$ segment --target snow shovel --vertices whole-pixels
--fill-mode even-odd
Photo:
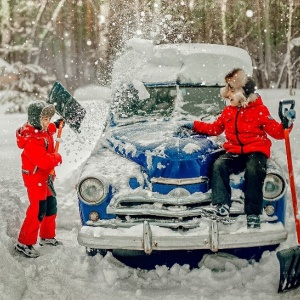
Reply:
[[[86,113],[86,111],[59,82],[55,82],[48,96],[47,103],[55,105],[56,113],[61,116],[64,120],[70,127],[73,130],[78,133],[80,133],[80,126],[83,119]]]
[[[86,111],[59,82],[55,82],[48,96],[47,103],[52,104],[55,106],[56,113],[64,119],[60,123],[58,129],[57,138],[55,146],[55,152],[58,153],[59,143],[59,139],[60,139],[64,122],[68,124],[72,130],[80,134],[80,129],[81,123],[86,113]],[[50,190],[53,196],[57,196],[54,188],[53,181],[54,169],[50,172],[47,183]]]
[[[284,131],[286,150],[288,168],[290,185],[292,200],[294,217],[295,221],[297,242],[298,242],[298,246],[287,249],[282,250],[277,252],[277,257],[279,261],[280,265],[280,278],[278,290],[278,293],[288,291],[288,290],[297,288],[300,284],[300,221],[300,217],[298,209],[297,199],[296,192],[293,169],[291,150],[290,144],[289,133],[289,129],[285,125]],[[295,104],[295,100],[281,100],[279,106],[279,116],[283,123],[284,114],[289,108],[294,109]]]

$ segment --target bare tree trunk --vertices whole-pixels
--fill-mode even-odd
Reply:
[[[259,13],[261,12],[260,5],[260,0],[256,0],[257,8],[257,24],[258,38],[257,42],[258,48],[258,68],[260,75],[259,73],[261,84],[262,82],[262,88],[267,88],[268,86],[266,79],[265,68],[265,62],[264,49],[263,44],[264,46],[264,40],[262,36],[262,28],[261,23],[262,15]]]
[[[82,79],[81,84],[84,84],[86,80],[89,82],[93,81],[94,83],[97,78],[97,68],[95,64],[95,63],[97,59],[97,62],[99,57],[95,58],[98,54],[98,50],[100,46],[99,39],[99,34],[100,30],[99,21],[100,21],[97,17],[99,12],[99,8],[95,5],[95,1],[90,0],[86,2],[87,8],[87,21],[89,25],[87,30],[88,30],[87,34],[89,39],[88,41],[90,44],[90,54],[88,60],[88,62],[91,67],[89,68],[85,68],[83,67],[84,70],[88,70],[88,71]]]
[[[155,33],[154,42],[156,42],[156,38],[158,43],[159,41],[159,34],[160,32],[158,24],[161,17],[161,0],[158,0],[154,2],[153,7],[153,13],[152,26],[151,24],[152,29]]]
[[[289,0],[288,15],[288,23],[287,40],[287,47],[286,62],[288,78],[288,84],[289,94],[292,95],[293,95],[292,86],[293,76],[292,71],[291,52],[292,45],[291,44],[292,24],[292,19],[294,8],[293,9],[294,1],[295,0]]]
[[[133,10],[134,14],[134,18],[135,26],[134,24],[135,30],[134,35],[136,36],[140,36],[142,33],[142,29],[140,19],[141,17],[140,12],[141,14],[140,9],[139,0],[134,0],[134,4],[133,5],[134,9]]]
[[[270,33],[271,35],[270,24],[270,0],[265,0],[264,5],[265,3],[264,12],[264,28],[266,28],[264,38],[264,42],[265,48],[264,46],[265,52],[265,56],[264,60],[265,64],[264,73],[266,80],[267,85],[266,87],[268,88],[270,84],[270,77],[272,69],[271,67],[272,61],[271,42],[271,38]]]
[[[287,55],[286,53],[285,58],[281,67],[277,82],[276,86],[277,90],[280,86],[281,81],[282,79],[283,73],[287,63]]]
[[[5,46],[10,44],[12,37],[12,35],[10,23],[10,7],[9,0],[1,0],[1,19],[0,17],[1,23],[1,38],[2,36],[1,43],[1,47],[5,47]]]
[[[99,82],[103,85],[107,84],[108,80],[107,76],[105,75],[108,73],[107,70],[109,63],[109,12],[110,8],[108,2],[104,2],[100,4],[100,11],[99,15],[101,16],[99,23],[99,51],[98,56],[99,58],[96,63],[97,71],[97,78]]]
[[[53,28],[53,24],[55,24],[55,23],[60,11],[62,8],[66,0],[60,0],[60,1],[53,13],[51,19],[47,24],[46,27],[43,32],[40,36],[39,49],[39,56],[38,54],[35,60],[35,64],[37,64],[38,65],[40,60],[40,56],[42,52],[43,44],[47,35],[52,28]]]
[[[33,45],[34,44],[34,40],[36,36],[37,28],[39,25],[40,27],[40,21],[43,14],[46,8],[46,6],[48,2],[48,0],[43,0],[39,9],[38,15],[37,16],[33,24],[32,31],[30,35],[30,39],[29,37],[28,42],[29,45]],[[27,63],[30,63],[31,61],[32,55],[32,51],[28,52]]]
[[[80,16],[79,12],[77,8],[77,1],[73,1],[73,5],[72,9],[73,13],[73,25],[75,25],[71,27],[73,32],[72,36],[74,37],[73,43],[74,47],[71,47],[71,52],[73,56],[72,59],[75,62],[69,66],[70,71],[72,79],[69,80],[71,90],[75,90],[78,86],[78,81],[80,80],[80,76],[81,50],[81,39],[80,32],[79,28],[80,24],[79,20]]]
[[[227,4],[227,0],[221,0],[221,12],[222,28],[222,36],[223,44],[226,45],[227,45],[227,29],[226,18]]]

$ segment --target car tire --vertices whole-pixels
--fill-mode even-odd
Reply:
[[[107,254],[108,250],[104,249],[91,248],[87,247],[86,248],[86,254],[89,256],[94,256],[98,254],[98,253],[104,257]]]

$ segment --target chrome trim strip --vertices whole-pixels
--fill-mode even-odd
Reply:
[[[130,209],[127,208],[123,209],[115,209],[113,213],[119,215],[148,215],[160,217],[175,217],[177,218],[184,217],[199,216],[202,211],[202,208],[198,209],[186,210],[181,209],[177,211],[175,210],[170,210],[158,208],[159,209],[147,209],[143,208],[139,209]]]
[[[143,244],[143,224],[135,226],[134,231],[132,228],[112,229],[84,226],[80,230],[77,238],[79,244],[86,247],[100,249],[116,249],[139,250],[145,250]],[[263,223],[261,229],[246,229],[246,222],[237,229],[234,230],[235,226],[229,226],[227,230],[219,230],[218,235],[218,249],[244,248],[269,245],[275,245],[285,241],[287,238],[287,232],[281,222],[275,224]],[[158,226],[150,225],[152,233],[152,250],[184,250],[207,249],[213,250],[210,226],[204,225],[187,232],[177,231],[169,229],[164,229],[163,235]]]
[[[205,183],[209,181],[209,178],[204,176],[200,176],[202,177],[188,178],[180,178],[182,179],[177,178],[173,178],[155,177],[151,178],[151,182],[153,183],[157,183],[169,185],[177,185],[179,186],[191,184]]]
[[[211,249],[213,252],[217,252],[219,249],[219,231],[217,221],[213,220],[212,222],[211,220],[211,229],[210,227],[211,233]]]
[[[148,221],[144,221],[143,228],[143,248],[146,254],[151,254],[152,252],[152,233],[150,223],[149,225]]]
[[[135,226],[142,223],[143,221],[141,218],[137,219],[132,218],[128,221],[124,221],[112,219],[108,221],[106,220],[99,220],[95,222],[91,221],[87,221],[86,224],[93,227],[111,228],[115,229],[116,228],[129,228],[133,226]],[[148,221],[149,222],[151,222],[151,224],[159,227],[175,229],[181,228],[190,229],[194,228],[199,227],[201,222],[205,219],[197,218],[193,218],[193,220],[183,221],[185,222],[179,221],[165,221],[157,219]]]
[[[108,210],[106,211],[110,214],[124,215],[131,216],[137,215],[144,216],[146,215],[160,217],[172,217],[176,218],[193,217],[201,216],[202,212],[203,214],[203,209],[207,209],[208,210],[212,208],[208,206],[200,206],[202,207],[188,209],[188,208],[184,209],[183,207],[171,208],[173,207],[161,209],[163,208],[147,208],[143,207],[139,208],[127,208],[129,207],[121,208],[117,208]],[[245,210],[241,209],[242,210],[235,209],[234,212],[236,214],[243,214]]]

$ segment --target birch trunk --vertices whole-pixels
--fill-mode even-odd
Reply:
[[[49,32],[53,27],[58,17],[59,13],[63,6],[66,0],[61,0],[54,11],[52,15],[51,20],[47,23],[46,27],[40,36],[39,49],[39,56],[38,54],[35,60],[35,64],[37,64],[38,66],[40,59],[40,55],[42,52],[43,45],[46,37]]]
[[[1,19],[0,17],[1,23],[1,38],[2,36],[1,43],[1,47],[5,47],[5,45],[9,45],[11,41],[12,38],[10,22],[10,5],[9,0],[1,0],[1,9],[0,14],[1,12]]]
[[[293,77],[292,72],[291,52],[292,44],[291,45],[292,26],[292,19],[294,8],[293,9],[294,2],[293,0],[289,0],[288,15],[288,22],[287,39],[287,46],[286,63],[288,79],[288,88],[290,95],[293,95],[292,86]]]
[[[269,88],[270,82],[271,67],[272,59],[271,44],[270,27],[271,29],[270,22],[270,0],[265,0],[264,15],[264,25],[265,31],[264,42],[265,48],[264,46],[265,51],[265,55],[264,62],[265,62],[264,75],[266,79],[266,87]]]
[[[222,36],[223,44],[226,45],[227,45],[227,29],[226,18],[227,4],[227,0],[221,0],[221,13],[222,29]]]

